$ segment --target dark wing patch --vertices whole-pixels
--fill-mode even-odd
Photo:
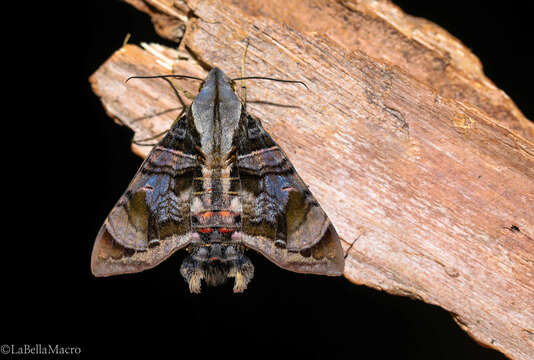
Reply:
[[[344,259],[338,237],[332,225],[330,225],[324,235],[316,245],[310,248],[297,252],[278,247],[272,242],[263,236],[252,236],[242,233],[242,240],[247,247],[259,252],[274,263],[283,268],[294,272],[336,276],[342,275],[344,267]]]
[[[242,188],[241,193],[243,211],[242,222],[242,237],[245,245],[260,252],[281,267],[298,272],[337,275],[342,274],[344,263],[342,249],[336,232],[327,216],[297,173],[287,157],[255,119],[248,115],[246,133],[248,137],[248,143],[242,142],[239,149],[238,165]]]
[[[187,245],[190,240],[189,204],[192,185],[192,176],[186,176],[198,167],[196,156],[160,146],[156,146],[149,155],[123,195],[108,216],[97,237],[92,256],[92,271],[97,276],[102,276],[141,271],[155,266],[179,249]]]

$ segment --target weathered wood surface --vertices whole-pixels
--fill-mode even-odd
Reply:
[[[480,343],[499,350],[513,359],[534,359],[534,147],[534,128],[508,97],[484,76],[479,60],[455,38],[431,22],[407,16],[388,1],[335,2],[326,0],[216,1],[127,0],[137,8],[151,14],[159,34],[178,41],[186,29],[178,49],[171,49],[155,44],[127,45],[118,50],[91,78],[92,85],[111,117],[133,129],[140,140],[166,129],[179,111],[179,104],[169,86],[163,80],[123,80],[132,75],[175,73],[205,77],[207,67],[218,66],[230,76],[239,76],[241,59],[246,39],[250,41],[247,59],[247,74],[303,80],[311,90],[278,83],[249,81],[247,92],[249,111],[261,118],[266,129],[278,141],[334,223],[344,241],[347,257],[345,275],[350,281],[441,306],[452,314],[459,325]],[[185,95],[194,96],[200,84],[191,80],[175,81]],[[135,152],[144,157],[150,148],[133,146]]]

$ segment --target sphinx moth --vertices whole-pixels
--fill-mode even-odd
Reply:
[[[254,266],[245,254],[246,249],[257,251],[282,268],[297,272],[337,276],[343,273],[344,259],[338,236],[329,219],[300,177],[284,153],[263,128],[259,120],[248,113],[234,91],[233,82],[219,68],[213,68],[205,79],[198,95],[182,116],[177,119],[164,137],[152,150],[139,169],[125,192],[111,211],[97,235],[91,258],[91,268],[95,277],[137,272],[154,267],[176,251],[185,247],[189,253],[179,269],[193,294],[200,292],[202,279],[210,286],[222,284],[229,277],[235,278],[233,291],[243,292],[253,276]]]

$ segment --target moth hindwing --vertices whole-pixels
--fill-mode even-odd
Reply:
[[[296,272],[329,275],[342,275],[344,263],[342,249],[335,229],[284,153],[262,127],[260,121],[248,114],[232,88],[231,80],[220,70],[215,68],[208,74],[198,95],[186,112],[151,151],[125,192],[111,211],[97,235],[92,254],[91,268],[95,277],[137,272],[154,267],[176,251],[187,246],[188,255],[181,265],[180,272],[188,283],[191,292],[200,292],[202,279],[209,285],[219,285],[229,277],[235,277],[234,292],[242,292],[253,276],[254,266],[245,254],[246,248],[257,251],[282,268]]]

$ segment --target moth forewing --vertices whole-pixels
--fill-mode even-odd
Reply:
[[[344,264],[343,252],[336,231],[325,213],[295,170],[285,154],[263,128],[258,120],[247,114],[247,141],[243,142],[238,159],[238,163],[242,184],[247,184],[242,187],[244,207],[252,210],[249,214],[244,214],[243,231],[243,241],[246,246],[259,252],[281,267],[292,271],[328,275],[342,275]],[[262,233],[262,227],[258,219],[262,219],[272,231],[275,225],[277,230],[274,237],[267,232]]]
[[[196,156],[179,150],[168,148],[164,145],[183,134],[180,130],[181,124],[176,123],[158,145],[154,147],[139,169],[125,192],[111,211],[98,234],[93,249],[90,268],[95,276],[105,276],[137,272],[154,267],[190,242],[191,236],[188,210],[192,185],[192,177],[188,176],[197,166]],[[186,122],[183,117],[181,122]]]
[[[253,276],[254,267],[245,254],[246,247],[258,251],[282,268],[297,272],[330,275],[342,275],[344,262],[342,249],[335,229],[284,153],[265,131],[258,120],[248,114],[236,95],[229,79],[221,70],[214,68],[208,75],[198,95],[184,116],[174,123],[168,133],[149,154],[126,191],[109,214],[97,237],[93,250],[91,268],[96,277],[141,271],[155,266],[186,245],[189,254],[181,265],[180,272],[188,283],[191,292],[200,292],[202,281],[214,286],[221,284],[231,277],[235,279],[234,292],[243,292]]]

